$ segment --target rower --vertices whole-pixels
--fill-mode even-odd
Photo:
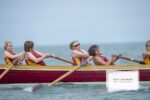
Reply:
[[[18,54],[17,55],[13,49],[13,47],[12,42],[7,41],[7,42],[4,43],[4,51],[5,49],[4,54],[5,63],[9,65],[15,64],[14,63],[14,61],[17,60],[17,64],[23,64],[21,63],[24,57],[24,52],[22,52]]]
[[[49,58],[54,56],[50,54],[47,54],[49,53],[44,54],[40,52],[35,50],[34,47],[34,42],[32,41],[26,41],[24,44],[25,58],[27,66],[28,65],[37,65],[46,66],[46,62],[45,64],[44,59]]]
[[[92,45],[88,50],[90,56],[93,56],[93,60],[96,66],[97,65],[113,65],[115,60],[116,60],[116,58],[115,54],[112,54],[112,57],[109,61],[106,57],[102,56],[102,54],[100,50],[98,45]]]
[[[143,53],[143,57],[144,63],[150,65],[150,41],[149,39],[146,43],[146,52]]]
[[[84,51],[86,50],[80,49],[80,45],[79,41],[72,41],[70,44],[70,49],[72,50],[71,57],[72,55],[73,65],[80,65],[84,63],[84,65],[88,64],[89,60],[89,56],[88,52]]]

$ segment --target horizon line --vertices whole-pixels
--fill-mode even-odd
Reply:
[[[146,43],[143,41],[139,41],[137,42],[111,42],[113,43],[107,42],[100,42],[102,43],[98,42],[92,42],[86,43],[82,43],[82,45],[86,45],[99,44],[127,44],[132,43],[130,44],[139,43]],[[71,43],[66,44],[68,43],[63,43],[65,44],[38,44],[40,45],[36,44],[35,46],[37,47],[38,46],[60,46],[69,45]],[[12,45],[15,47],[20,47],[24,45],[22,45]],[[0,47],[1,48],[4,46],[2,45]]]

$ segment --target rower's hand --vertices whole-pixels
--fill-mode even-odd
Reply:
[[[46,57],[44,58],[48,58],[55,57],[55,55],[53,54],[46,54]]]
[[[111,56],[112,56],[112,59],[114,59],[118,60],[122,55],[120,54],[118,55],[113,53]]]
[[[49,55],[51,54],[47,53],[45,55],[44,53],[44,58],[49,58],[51,56]]]
[[[111,56],[113,58],[114,58],[118,55],[113,53]]]
[[[55,57],[55,54],[49,54],[49,57]]]

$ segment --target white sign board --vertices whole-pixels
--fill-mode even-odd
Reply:
[[[108,92],[112,92],[123,91],[134,90],[138,90],[139,88],[139,71],[119,71],[109,70],[107,71],[106,72],[106,85]]]

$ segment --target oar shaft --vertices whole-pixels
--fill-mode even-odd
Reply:
[[[3,72],[2,73],[0,76],[0,80],[8,73],[13,66],[14,65],[11,65]]]
[[[130,61],[135,62],[141,64],[146,64],[142,61],[131,58],[123,56],[117,56],[120,58]]]
[[[71,70],[63,75],[52,82],[47,85],[50,86],[51,86],[62,80],[73,73],[74,72],[81,67],[79,66],[74,67],[72,70]]]
[[[0,80],[10,71],[12,67],[18,64],[18,59],[17,59],[12,63],[14,64],[8,65],[10,66],[6,69],[5,70],[5,71],[0,74]]]
[[[58,60],[60,60],[67,63],[72,64],[74,63],[72,62],[67,60],[59,57],[52,57]]]

